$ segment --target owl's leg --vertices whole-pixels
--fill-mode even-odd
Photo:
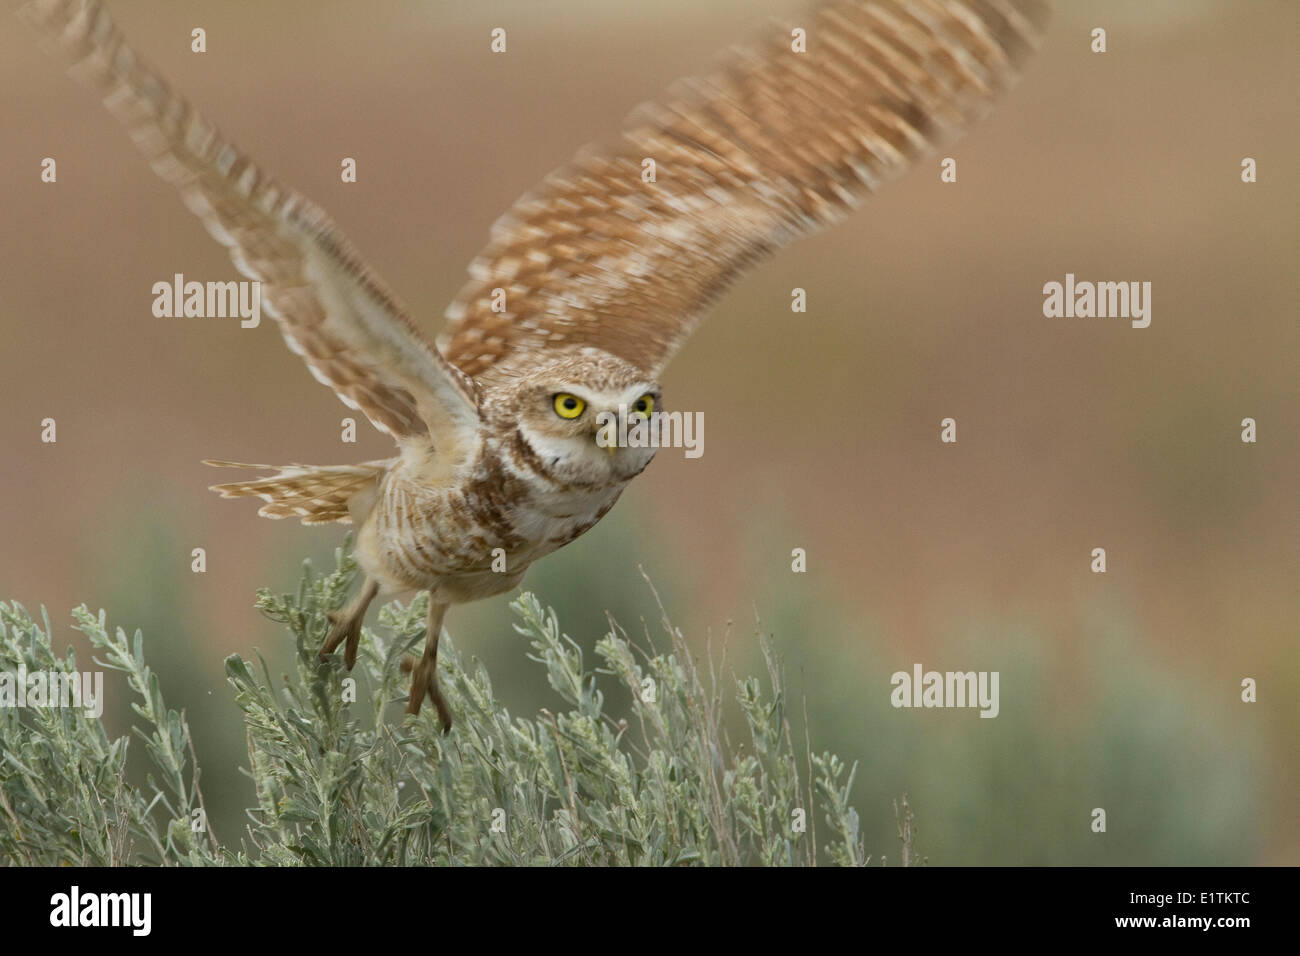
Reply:
[[[361,632],[362,623],[369,605],[379,591],[379,584],[375,581],[366,579],[361,591],[353,601],[340,611],[333,611],[328,614],[332,627],[319,653],[320,660],[324,661],[346,639],[344,658],[346,669],[351,670],[355,664]]]
[[[434,703],[444,734],[452,727],[452,715],[441,693],[437,677],[437,653],[444,616],[448,605],[435,600],[430,592],[425,648],[421,659],[403,658],[402,671],[413,674],[407,713],[416,714],[420,712],[426,693]]]

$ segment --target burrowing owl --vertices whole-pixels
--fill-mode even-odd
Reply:
[[[408,710],[416,714],[428,694],[445,729],[452,721],[436,680],[436,653],[446,607],[513,589],[533,562],[591,529],[650,461],[655,449],[598,444],[597,415],[645,416],[660,406],[660,373],[708,307],[745,268],[788,242],[840,220],[869,193],[972,119],[1009,83],[1043,27],[1046,0],[839,0],[826,5],[802,27],[774,29],[748,49],[733,51],[709,76],[676,84],[659,102],[634,112],[620,141],[608,148],[588,150],[517,203],[492,229],[489,245],[470,267],[471,279],[451,305],[437,348],[431,347],[405,310],[320,209],[271,180],[137,58],[96,0],[34,0],[23,11],[73,62],[72,72],[101,94],[161,176],[173,184],[246,276],[261,283],[263,303],[313,374],[397,443],[394,458],[346,466],[237,466],[278,471],[269,477],[215,486],[225,497],[259,496],[262,516],[356,524],[356,558],[366,577],[359,595],[334,621],[321,657],[344,644],[346,665],[353,667],[366,608],[377,594],[426,589],[431,594],[425,652],[414,665]]]

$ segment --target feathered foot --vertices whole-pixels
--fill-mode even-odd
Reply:
[[[355,665],[362,625],[368,606],[377,594],[379,587],[377,582],[367,580],[358,596],[346,607],[340,611],[333,611],[328,614],[328,618],[333,625],[319,653],[320,660],[325,661],[329,655],[337,649],[338,645],[346,640],[344,659],[346,669],[351,670]]]
[[[451,712],[441,693],[437,676],[437,653],[443,619],[448,605],[434,600],[431,593],[426,634],[426,643],[423,655],[419,660],[409,657],[402,658],[401,667],[403,672],[412,674],[412,681],[406,713],[416,714],[420,712],[426,694],[434,702],[444,734],[449,732],[453,723]]]

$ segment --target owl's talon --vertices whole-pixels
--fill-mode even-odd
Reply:
[[[321,661],[325,662],[341,643],[345,642],[344,653],[344,662],[347,669],[352,670],[356,661],[363,621],[370,602],[378,591],[377,583],[367,582],[358,596],[348,607],[340,611],[329,611],[326,618],[331,622],[332,626],[318,655]]]
[[[328,660],[328,656],[336,650],[340,643],[346,642],[344,648],[344,663],[348,670],[353,669],[357,654],[361,631],[361,618],[343,619],[336,619],[336,615],[330,614],[333,625],[319,653],[319,659],[323,662]]]
[[[410,668],[412,680],[406,713],[415,715],[419,714],[426,696],[432,701],[437,711],[439,720],[444,733],[449,732],[453,722],[451,712],[441,693],[436,672],[436,662],[426,658],[413,663]]]
[[[418,659],[405,655],[400,662],[401,671],[413,675],[407,709],[408,714],[419,715],[426,695],[432,700],[437,711],[444,735],[450,731],[452,724],[452,714],[442,695],[437,678],[437,652],[443,618],[447,605],[434,601],[431,596],[426,632],[426,644],[423,656]]]

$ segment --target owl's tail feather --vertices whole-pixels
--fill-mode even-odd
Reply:
[[[271,518],[299,517],[303,524],[352,523],[355,504],[372,502],[380,479],[394,463],[395,459],[342,466],[316,466],[297,464],[280,466],[213,460],[204,460],[210,466],[275,471],[276,475],[237,482],[214,485],[210,488],[226,498],[256,496],[268,502],[259,509],[259,515]]]

